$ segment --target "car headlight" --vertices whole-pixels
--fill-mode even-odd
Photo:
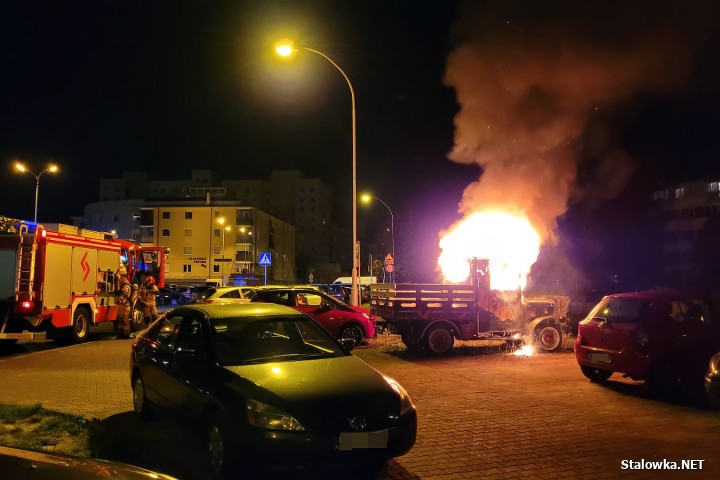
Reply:
[[[386,376],[382,376],[385,380],[390,386],[398,395],[400,398],[400,415],[403,415],[410,411],[414,409],[414,405],[413,405],[408,393],[398,382],[391,378]]]
[[[248,422],[254,426],[267,429],[297,431],[303,431],[305,430],[298,420],[281,410],[277,408],[256,400],[250,399],[246,399],[246,407]]]

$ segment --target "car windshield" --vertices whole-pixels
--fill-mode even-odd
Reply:
[[[231,318],[215,319],[212,324],[214,349],[220,365],[242,365],[273,362],[307,360],[343,356],[347,355],[333,338],[312,320],[304,316],[293,316],[252,319],[248,318]]]

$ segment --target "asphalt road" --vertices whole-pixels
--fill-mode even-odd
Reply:
[[[691,479],[720,478],[720,413],[686,398],[671,401],[650,397],[643,384],[613,376],[607,385],[592,384],[581,375],[571,350],[522,358],[495,349],[464,345],[442,358],[410,357],[394,336],[385,336],[367,347],[355,349],[355,354],[377,369],[397,379],[408,390],[418,410],[419,424],[417,444],[408,454],[392,461],[376,478],[401,479],[527,479],[678,478]],[[133,414],[128,374],[129,340],[112,340],[112,334],[102,333],[89,343],[59,349],[51,345],[18,346],[13,352],[0,356],[1,403],[41,403],[48,408],[78,414],[94,420],[97,427],[103,431],[101,444],[95,446],[101,457],[132,463],[191,480],[205,479],[204,459],[193,436],[168,417],[142,424]],[[629,468],[650,461],[661,461],[666,468],[686,460],[702,460],[702,469],[677,471],[652,469]],[[296,472],[278,474],[283,478],[297,478]]]

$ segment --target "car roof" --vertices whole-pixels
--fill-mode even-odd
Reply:
[[[282,316],[302,316],[304,315],[292,308],[283,305],[271,303],[231,303],[194,304],[178,307],[171,311],[179,313],[189,311],[203,312],[208,318],[249,317]]]
[[[255,289],[259,291],[280,290],[305,291],[322,292],[318,287],[310,285],[267,285],[263,286],[255,287]]]
[[[650,291],[628,292],[607,295],[606,298],[624,298],[642,300],[653,300],[657,301],[662,300],[666,301],[672,299],[685,298],[693,296],[704,296],[701,294],[694,294],[691,292],[684,292],[672,290],[648,290]]]

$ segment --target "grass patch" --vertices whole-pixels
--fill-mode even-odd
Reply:
[[[40,404],[28,405],[20,405],[0,404],[0,444],[10,446],[63,453],[85,457],[89,455],[88,443],[90,424],[82,417],[45,409]]]

